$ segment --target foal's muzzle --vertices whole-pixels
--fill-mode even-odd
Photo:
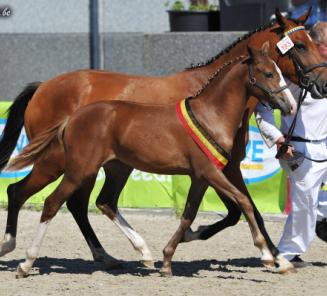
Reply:
[[[296,110],[289,100],[283,96],[277,95],[277,96],[273,98],[273,99],[269,104],[271,108],[275,109],[279,109],[283,115],[287,115],[294,114]]]

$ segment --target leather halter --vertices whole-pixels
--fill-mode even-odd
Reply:
[[[254,76],[253,63],[251,59],[247,60],[249,61],[246,61],[248,65],[249,81],[250,85],[251,85],[258,88],[266,94],[269,98],[269,99],[273,99],[274,95],[277,95],[289,87],[286,85],[283,86],[275,89],[271,89],[263,84],[257,81],[255,77]],[[265,105],[267,104],[263,103],[260,100],[260,102]],[[271,103],[270,103],[268,104],[273,104]]]

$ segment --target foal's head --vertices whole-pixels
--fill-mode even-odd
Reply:
[[[251,57],[247,60],[249,72],[249,88],[253,96],[257,97],[262,103],[267,103],[273,108],[278,108],[285,114],[293,114],[296,110],[296,103],[294,98],[287,86],[279,68],[273,60],[269,56],[269,42],[265,42],[260,50],[248,45],[249,57]]]

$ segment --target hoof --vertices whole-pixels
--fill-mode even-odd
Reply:
[[[276,259],[276,266],[278,266],[278,273],[283,274],[288,274],[295,273],[297,272],[293,264],[282,256],[280,255],[278,255]]]
[[[144,266],[145,267],[152,269],[153,269],[155,268],[153,260],[142,260],[141,262]]]
[[[94,256],[94,260],[95,262],[103,264],[105,267],[105,269],[117,269],[122,268],[122,264],[120,261],[106,253],[102,251],[100,254],[97,254]]]
[[[294,267],[289,267],[285,269],[278,269],[278,272],[283,275],[288,275],[297,273],[297,269],[293,266]]]
[[[15,249],[16,245],[16,240],[10,234],[6,234],[4,238],[1,240],[0,245],[0,257],[1,257],[11,252]]]
[[[275,264],[273,260],[262,260],[262,265],[263,263],[264,267],[270,270],[274,268],[275,268]]]
[[[28,272],[24,271],[21,266],[20,263],[18,267],[17,266],[16,275],[16,279],[26,278],[28,276]]]
[[[172,277],[172,273],[171,268],[164,268],[164,267],[160,269],[160,273],[162,277]]]

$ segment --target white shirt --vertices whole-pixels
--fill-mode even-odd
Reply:
[[[306,97],[303,102],[298,113],[295,128],[293,134],[295,136],[310,140],[321,140],[327,138],[327,99],[313,99],[310,93],[308,92]],[[281,126],[280,131],[276,126],[273,111],[268,109],[261,104],[258,104],[255,111],[256,120],[262,136],[268,147],[272,147],[280,137],[287,134],[294,117],[294,115],[282,116],[281,119]],[[296,85],[288,81],[289,88],[297,101],[301,89]]]

